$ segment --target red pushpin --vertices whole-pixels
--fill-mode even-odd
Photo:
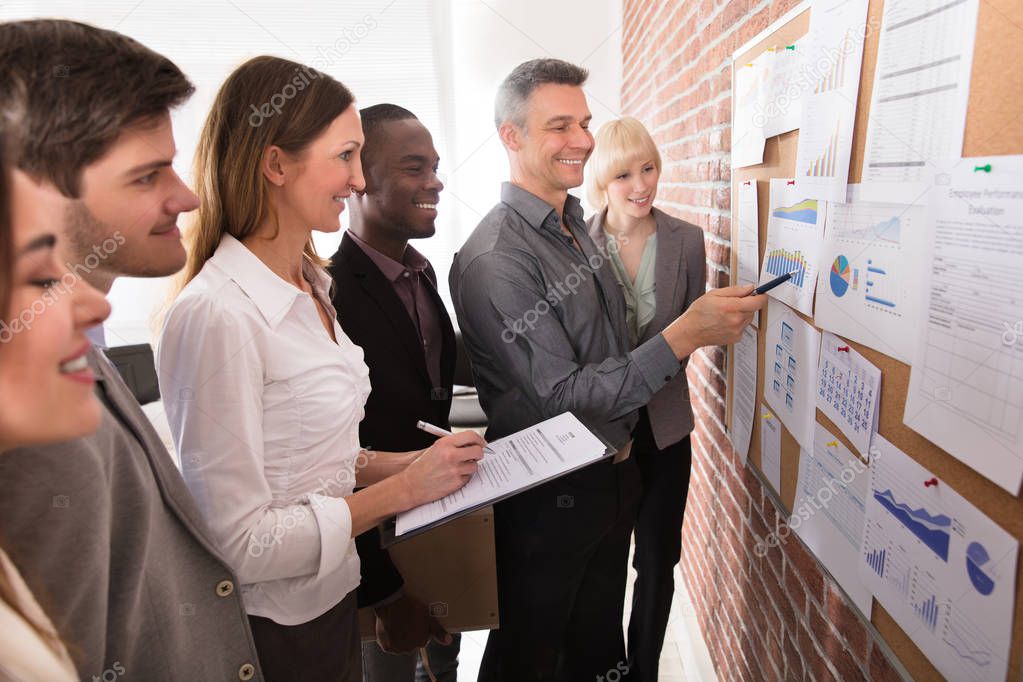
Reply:
[[[751,181],[748,180],[743,183],[745,186],[749,186],[751,185]]]
[[[837,352],[844,352],[848,353],[850,351],[850,347],[848,346],[844,346],[846,347],[840,347],[836,348]]]
[[[791,181],[787,181],[787,185],[792,186],[793,186],[796,184],[795,180],[789,180]]]
[[[924,482],[924,487],[937,486],[938,484],[938,479],[936,478],[932,478]]]

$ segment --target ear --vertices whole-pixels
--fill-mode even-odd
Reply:
[[[521,147],[521,139],[524,135],[523,131],[519,129],[516,125],[506,120],[499,126],[498,131],[499,137],[506,148],[511,151],[519,151]]]
[[[282,149],[275,145],[271,145],[265,150],[261,159],[260,168],[263,175],[270,183],[278,187],[283,185],[285,181],[284,160],[285,153]]]

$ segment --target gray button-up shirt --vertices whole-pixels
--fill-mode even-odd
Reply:
[[[565,221],[582,250],[560,229],[559,215],[552,206],[517,185],[503,183],[502,200],[482,220],[454,259],[449,280],[458,321],[472,365],[481,402],[489,418],[488,440],[501,437],[569,410],[618,449],[628,441],[640,407],[680,371],[680,364],[662,335],[657,335],[630,352],[624,302],[611,268],[608,254],[588,237],[579,200],[569,195],[565,205]]]

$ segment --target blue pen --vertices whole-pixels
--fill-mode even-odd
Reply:
[[[772,289],[787,281],[796,274],[798,274],[798,271],[794,271],[780,276],[756,288],[749,294],[746,296],[760,295],[766,293]]]

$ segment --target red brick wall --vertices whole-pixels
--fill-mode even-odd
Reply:
[[[787,529],[783,515],[760,481],[737,457],[725,434],[724,350],[716,348],[699,352],[690,362],[689,379],[697,417],[692,482],[683,531],[682,571],[697,610],[698,620],[720,678],[727,680],[900,680],[870,630],[801,542]],[[652,131],[665,159],[657,203],[664,209],[703,228],[707,250],[708,284],[713,288],[728,285],[730,242],[730,164],[731,54],[796,4],[797,0],[624,0],[622,111],[643,121]],[[759,542],[774,532],[786,539],[760,556],[755,550]]]

